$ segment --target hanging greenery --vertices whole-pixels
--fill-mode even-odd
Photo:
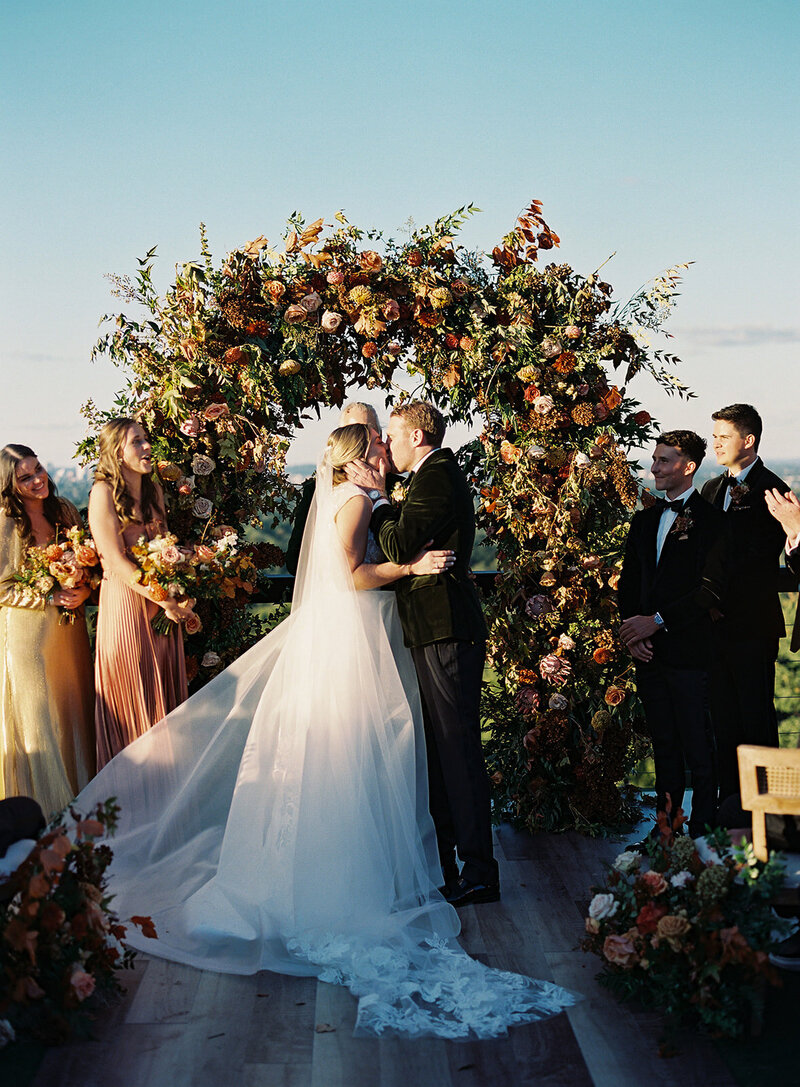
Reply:
[[[634,728],[638,715],[630,659],[618,640],[615,592],[626,528],[639,492],[628,452],[653,438],[653,420],[627,392],[631,379],[644,370],[669,391],[691,396],[673,374],[677,358],[649,344],[675,302],[681,269],[671,269],[622,306],[596,272],[584,278],[564,263],[539,267],[539,256],[560,244],[535,200],[491,254],[469,252],[457,243],[458,231],[476,209],[470,205],[413,232],[403,243],[357,228],[338,213],[331,228],[293,215],[279,250],[261,236],[214,265],[202,230],[202,260],[178,267],[174,284],[162,298],[153,286],[154,249],[145,256],[134,279],[114,277],[116,294],[137,307],[137,318],[120,313],[94,349],[124,367],[129,382],[110,413],[85,406],[94,431],[112,414],[131,413],[149,427],[175,533],[184,540],[290,516],[297,495],[285,473],[285,454],[294,431],[324,405],[339,405],[359,387],[384,390],[387,402],[406,395],[396,384],[401,370],[417,381],[413,395],[433,400],[450,419],[482,423],[480,437],[459,454],[476,490],[479,523],[498,555],[496,591],[487,604],[495,682],[487,686],[485,716],[491,732],[486,748],[499,808],[531,829],[614,824],[625,816],[628,797],[620,786],[635,757]],[[263,634],[263,623],[246,607],[249,584],[231,585],[221,604],[198,604],[205,628],[189,640],[189,664],[202,682]],[[261,544],[250,552],[262,570],[283,560],[277,550]],[[85,460],[94,455],[91,437],[81,446]]]

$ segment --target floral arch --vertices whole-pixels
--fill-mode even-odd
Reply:
[[[678,359],[650,346],[642,332],[658,330],[675,300],[680,273],[673,268],[622,306],[612,301],[612,288],[595,274],[583,277],[566,264],[539,265],[539,256],[560,244],[535,200],[490,254],[470,252],[456,243],[459,230],[475,209],[471,204],[414,232],[403,243],[355,227],[339,212],[332,227],[293,216],[278,251],[262,235],[214,266],[201,227],[201,260],[180,266],[170,291],[160,297],[151,282],[155,250],[145,255],[134,278],[112,277],[117,296],[137,306],[137,318],[119,314],[94,349],[124,367],[129,381],[111,413],[85,406],[94,431],[112,414],[133,413],[150,428],[175,532],[187,539],[226,523],[236,527],[289,518],[297,495],[284,470],[290,435],[322,405],[340,405],[363,387],[384,390],[388,403],[401,394],[394,381],[401,367],[419,383],[414,394],[432,399],[450,419],[481,423],[481,436],[459,452],[475,488],[479,523],[497,552],[498,576],[487,610],[494,681],[486,687],[487,757],[500,809],[532,830],[615,824],[626,816],[629,797],[621,784],[637,756],[635,726],[638,715],[631,670],[618,640],[614,593],[626,527],[640,492],[627,454],[654,435],[652,420],[626,392],[631,378],[644,369],[671,392],[687,392],[671,372]],[[228,586],[220,604],[200,607],[205,630],[188,640],[191,659],[205,662],[198,683],[233,659],[263,633],[263,623],[244,607],[254,583],[242,577]],[[282,564],[277,549],[261,544],[250,549],[256,568]],[[80,451],[91,459],[93,438]]]

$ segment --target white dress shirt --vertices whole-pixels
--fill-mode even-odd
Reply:
[[[755,465],[756,461],[754,460],[735,477],[735,485],[739,485],[743,483],[751,469]],[[726,491],[723,502],[723,510],[727,511],[729,509],[731,502],[731,490],[730,486],[726,486]]]
[[[658,529],[656,541],[656,557],[658,563],[664,543],[678,515],[678,512],[668,509],[664,509],[661,514]],[[681,501],[685,504],[695,489],[692,485],[679,495],[669,501]]]

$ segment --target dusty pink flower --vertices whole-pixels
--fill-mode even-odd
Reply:
[[[519,712],[528,715],[532,715],[538,711],[540,703],[540,697],[538,692],[534,686],[524,685],[517,692],[515,701]]]
[[[190,437],[197,437],[205,431],[205,427],[203,423],[197,415],[190,415],[180,426],[180,430],[183,435]]]
[[[639,959],[633,940],[628,934],[622,935],[613,934],[606,937],[603,947],[603,953],[608,962],[627,969],[633,967]]]
[[[641,884],[645,887],[648,893],[654,897],[664,892],[667,887],[667,883],[662,874],[651,870],[641,875],[640,880]]]
[[[338,313],[334,311],[325,311],[321,319],[321,327],[325,332],[334,333],[338,330],[342,322],[342,316]]]
[[[229,414],[229,409],[227,403],[212,403],[204,411],[204,418],[208,421],[214,421]]]
[[[305,309],[307,313],[314,313],[322,304],[322,298],[315,290],[301,299],[299,304]]]
[[[172,544],[167,544],[161,548],[160,556],[163,562],[170,565],[175,565],[179,563],[183,560],[183,556],[177,547]]]
[[[345,277],[341,271],[335,269],[328,272],[326,278],[328,283],[332,285],[340,285],[344,283]]]
[[[80,1003],[93,993],[95,986],[95,980],[93,976],[82,969],[76,964],[73,967],[70,979],[70,985],[75,995]]]
[[[570,662],[564,658],[551,654],[544,657],[540,663],[540,672],[542,677],[559,686],[567,682],[572,670]]]
[[[383,305],[382,310],[387,321],[394,321],[398,319],[400,315],[400,309],[398,304],[394,299],[390,299]]]
[[[193,613],[184,621],[184,629],[189,636],[200,632],[203,628],[202,622],[199,616]]]
[[[533,402],[534,411],[538,414],[546,414],[553,410],[555,406],[553,398],[546,394],[544,394],[537,397]]]
[[[589,916],[597,920],[607,919],[613,917],[617,912],[619,904],[612,893],[599,893],[594,895],[589,906]]]
[[[400,354],[402,350],[402,346],[395,341],[388,343],[386,350],[391,356],[396,356]]]
[[[213,562],[216,554],[214,549],[205,544],[198,544],[195,550],[195,554],[199,562],[206,564]]]

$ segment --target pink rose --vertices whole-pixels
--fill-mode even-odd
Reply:
[[[342,322],[342,316],[334,311],[325,311],[321,320],[321,327],[325,332],[334,333],[338,330]]]
[[[384,304],[382,308],[385,318],[389,321],[394,321],[398,319],[400,315],[400,309],[398,304],[395,300],[391,299]]]
[[[285,321],[290,324],[300,323],[306,319],[308,312],[302,305],[293,304],[288,307],[284,314]]]
[[[338,286],[344,283],[345,277],[341,271],[335,269],[328,272],[326,278],[329,284]]]
[[[95,986],[95,980],[93,976],[83,970],[76,963],[73,967],[70,979],[70,985],[78,1001],[81,1002],[93,993]]]
[[[183,558],[182,554],[176,546],[172,544],[167,544],[161,548],[161,558],[163,562],[169,565],[175,565],[181,562]]]
[[[315,291],[314,291],[301,298],[299,305],[304,308],[307,313],[314,313],[322,304],[322,297]]]
[[[628,934],[622,935],[611,935],[606,936],[603,947],[603,954],[609,963],[628,969],[635,965],[639,958],[633,940]]]
[[[572,670],[570,662],[563,658],[553,654],[549,654],[543,658],[540,664],[540,672],[543,678],[547,679],[554,684],[561,685],[567,682]]]
[[[193,635],[200,632],[203,628],[202,622],[199,616],[194,613],[192,613],[183,623],[185,631],[189,635]]]
[[[206,421],[214,421],[229,414],[229,409],[227,403],[212,403],[204,410],[204,417]]]
[[[597,920],[609,919],[614,916],[617,912],[619,904],[612,893],[597,893],[593,898],[589,907],[589,916]]]
[[[197,437],[205,431],[205,426],[197,415],[190,415],[180,426],[180,432],[186,436],[191,437]]]
[[[569,325],[564,330],[564,335],[569,339],[575,339],[579,338],[581,334],[581,330],[579,326],[573,325]]]
[[[667,887],[667,882],[661,873],[652,870],[645,873],[640,877],[640,881],[650,895],[654,897],[664,892]]]

